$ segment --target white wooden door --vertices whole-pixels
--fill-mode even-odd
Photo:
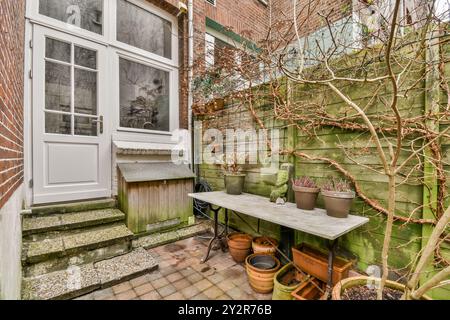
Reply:
[[[107,48],[100,44],[36,25],[33,31],[33,180],[33,200],[34,204],[106,197],[111,196],[111,165],[110,114],[107,106],[105,84],[107,80]]]

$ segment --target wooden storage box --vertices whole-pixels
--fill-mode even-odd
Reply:
[[[172,163],[127,163],[118,165],[118,197],[120,209],[126,214],[126,223],[128,228],[136,234],[156,232],[165,229],[171,228],[188,222],[190,216],[193,216],[193,200],[188,197],[188,193],[192,193],[194,186],[194,175],[187,166],[176,165]]]
[[[328,255],[324,252],[311,246],[304,244],[299,245],[299,246],[292,248],[294,263],[304,271],[309,274],[325,282],[328,282]],[[348,273],[353,263],[339,257],[335,257],[333,265],[333,285],[340,281],[340,280],[348,277]]]

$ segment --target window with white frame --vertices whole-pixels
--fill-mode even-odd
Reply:
[[[116,129],[140,133],[150,132],[159,133],[170,132],[178,127],[178,42],[176,18],[144,0],[30,0],[29,5],[29,17],[41,24],[88,40],[92,40],[108,46],[108,62],[111,69],[111,78],[107,79],[111,102],[116,116],[112,115]]]
[[[257,63],[256,52],[246,47],[245,44],[241,44],[234,41],[227,36],[220,33],[208,27],[205,34],[205,64],[207,68],[212,68],[218,71],[222,69],[229,73],[231,68],[230,64],[235,64],[236,68],[242,71],[233,78],[236,85],[236,90],[242,89],[249,85],[249,80],[252,80],[252,84],[255,85],[260,84],[263,80],[263,66]]]

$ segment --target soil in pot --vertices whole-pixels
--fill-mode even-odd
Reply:
[[[316,206],[317,197],[320,190],[319,188],[311,188],[299,187],[294,185],[293,188],[295,195],[296,204],[298,209],[309,210],[313,210]]]
[[[252,244],[253,252],[256,253],[260,253],[275,254],[279,243],[276,239],[269,237],[258,237],[253,240]]]
[[[369,288],[364,285],[360,285],[349,288],[345,289],[341,296],[341,300],[377,300],[377,288]],[[387,287],[383,288],[383,300],[400,300],[401,296],[402,296],[403,292],[399,290]]]
[[[234,195],[238,195],[242,194],[244,186],[245,178],[246,174],[225,174],[224,177],[225,186],[227,194]]]
[[[369,283],[376,283],[381,279],[375,279],[365,276],[359,276],[348,278],[342,280],[334,286],[332,293],[332,300],[375,300],[377,295],[376,288],[372,289],[366,285]],[[405,285],[402,284],[395,281],[387,280],[383,292],[383,299],[388,300],[399,300],[401,297],[405,289]],[[424,295],[420,300],[431,300],[430,296]]]
[[[262,293],[269,293],[273,291],[274,285],[274,278],[281,265],[279,260],[272,255],[268,254],[252,254],[246,258],[246,269],[249,280],[250,285],[255,292]]]
[[[230,254],[235,262],[241,263],[244,262],[246,258],[251,252],[252,236],[244,233],[232,233],[227,235],[227,242],[229,249]]]
[[[327,215],[337,218],[347,218],[354,198],[356,193],[352,192],[341,192],[327,191],[323,190],[321,191],[324,201]]]

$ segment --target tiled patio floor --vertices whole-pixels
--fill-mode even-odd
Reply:
[[[135,279],[118,284],[111,288],[97,291],[79,298],[85,300],[128,300],[132,299],[149,300],[206,300],[210,299],[221,300],[271,300],[272,294],[265,295],[256,293],[249,286],[244,266],[233,261],[228,252],[222,252],[221,250],[211,251],[210,259],[205,264],[201,264],[201,259],[206,251],[208,240],[196,237],[148,250],[160,261],[158,270]]]

